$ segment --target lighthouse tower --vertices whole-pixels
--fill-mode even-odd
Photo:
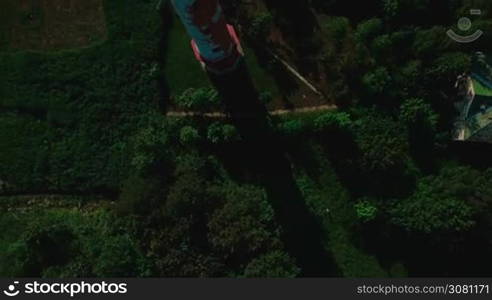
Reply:
[[[238,38],[233,26],[227,24],[221,7],[218,0],[172,0],[173,5],[182,22],[192,39],[191,46],[197,59],[207,71],[217,75],[221,75],[235,70],[239,62],[243,52]]]

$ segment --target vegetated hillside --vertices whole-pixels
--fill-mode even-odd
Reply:
[[[491,29],[489,1],[382,0],[378,1],[277,1],[224,2],[230,21],[240,25],[242,37],[252,48],[262,66],[262,46],[266,44],[313,81],[341,110],[289,115],[267,118],[268,132],[246,132],[230,120],[199,117],[181,118],[167,117],[158,110],[168,105],[173,72],[188,72],[184,69],[167,70],[169,6],[157,9],[153,1],[135,0],[128,1],[104,0],[107,40],[88,48],[46,52],[16,51],[7,46],[0,56],[0,190],[0,276],[88,277],[93,276],[224,276],[239,277],[362,276],[373,277],[490,275],[492,180],[490,149],[482,145],[450,145],[450,132],[455,113],[453,109],[455,78],[470,67],[472,53],[478,49],[486,52],[492,43],[487,35],[471,46],[457,44],[448,39],[445,32],[467,9],[481,7],[485,14],[473,24],[485,31]],[[220,96],[214,89],[196,87],[180,93],[175,100],[184,109],[199,111],[221,106]],[[267,103],[275,91],[262,91],[260,99]],[[278,78],[284,88],[294,88]]]

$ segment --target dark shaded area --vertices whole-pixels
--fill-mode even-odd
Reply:
[[[60,228],[53,228],[43,229],[39,232],[33,233],[32,236],[27,237],[27,246],[30,251],[26,258],[27,262],[23,271],[28,276],[34,276],[38,277],[42,275],[42,270],[50,266],[59,266],[68,263],[71,243],[74,239],[73,234],[66,228],[62,227]]]
[[[0,113],[9,112],[16,112],[22,114],[29,115],[39,120],[45,121],[47,118],[48,113],[48,109],[41,107],[37,108],[27,107],[21,107],[20,105],[13,108],[0,106]]]
[[[294,63],[302,74],[312,74],[315,76],[319,75],[319,54],[322,48],[322,41],[319,35],[319,26],[318,21],[310,2],[305,0],[293,1],[266,0],[265,4],[274,18],[276,26],[281,30],[283,39],[287,42],[288,47],[292,48]]]
[[[355,198],[367,196],[384,197],[404,197],[409,195],[415,186],[415,178],[405,172],[404,166],[398,164],[386,169],[369,169],[362,164],[363,157],[363,153],[356,141],[354,136],[350,131],[341,129],[330,129],[317,137],[317,140],[322,147],[323,153],[330,161],[335,170],[340,181]]]
[[[418,1],[402,0],[398,2],[398,14],[395,19],[398,24],[419,25],[450,24],[456,22],[455,18],[451,17],[456,10],[460,5],[459,1],[439,0],[426,0]],[[318,10],[331,15],[340,15],[349,16],[352,21],[359,22],[363,20],[382,16],[384,11],[382,2],[378,1],[370,1],[348,0],[344,1],[330,0],[314,0],[313,4]]]
[[[270,69],[270,73],[273,77],[282,94],[285,107],[289,108],[293,108],[292,103],[288,103],[287,97],[291,96],[297,92],[300,88],[297,82],[291,74],[284,65],[277,61],[273,63]]]
[[[294,39],[300,39],[304,40],[311,36],[318,26],[315,14],[313,12],[310,6],[310,2],[306,0],[290,1],[270,0],[266,0],[265,3],[276,20],[276,22],[285,33],[289,33]],[[295,46],[302,47],[305,45],[299,44]]]
[[[264,66],[275,81],[275,85],[279,88],[279,90],[282,95],[282,100],[285,108],[293,108],[293,104],[288,101],[288,97],[292,96],[294,94],[299,91],[300,87],[297,81],[286,67],[268,52],[267,46],[263,45],[257,41],[249,39],[248,44],[254,52],[255,55],[258,61],[259,65]]]
[[[241,150],[236,153],[236,159],[247,162],[251,171],[259,175],[261,183],[265,186],[269,200],[275,212],[277,219],[283,230],[282,237],[288,252],[294,257],[303,270],[302,275],[307,277],[320,276],[334,276],[338,274],[334,263],[322,244],[322,230],[308,209],[294,180],[290,164],[285,153],[273,132],[266,108],[260,101],[243,61],[237,70],[224,76],[208,75],[222,97],[231,119],[244,140]]]
[[[475,168],[484,170],[488,168],[492,165],[492,156],[490,155],[492,152],[492,144],[484,143],[470,143],[456,142],[451,144],[450,145],[450,153],[454,153],[454,158],[461,162],[472,166]]]
[[[433,130],[429,124],[423,122],[419,122],[409,127],[409,132],[408,136],[410,149],[409,150],[410,153],[419,167],[424,173],[429,174],[437,170],[436,156],[436,152],[434,148],[435,142],[435,134]]]
[[[410,276],[421,277],[444,277],[455,276],[476,277],[489,276],[492,265],[489,259],[491,246],[487,241],[488,235],[486,231],[471,231],[467,233],[443,233],[436,235],[410,233],[390,225],[380,220],[374,223],[364,226],[361,230],[363,238],[360,245],[367,251],[376,256],[384,267],[389,269],[394,261],[403,261]]]
[[[158,100],[157,105],[159,109],[162,113],[166,113],[168,110],[170,102],[170,88],[167,81],[164,71],[166,66],[166,59],[169,47],[169,34],[173,25],[173,12],[171,6],[170,1],[164,1],[164,4],[160,8],[159,12],[162,20],[161,29],[162,35],[159,41],[158,50],[158,58],[160,70],[159,77],[157,81],[157,87],[159,92],[159,96]]]

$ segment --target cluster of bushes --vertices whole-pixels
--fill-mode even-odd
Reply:
[[[135,227],[130,219],[117,218],[111,213],[103,209],[89,212],[66,209],[38,209],[21,213],[3,211],[0,215],[0,223],[5,230],[0,239],[0,247],[2,254],[0,258],[0,275],[6,277],[20,277],[24,276],[37,277],[123,277],[146,276],[150,275],[151,263],[141,251],[135,233]]]
[[[219,103],[219,99],[218,92],[211,88],[201,88],[197,89],[191,88],[185,91],[180,95],[175,98],[175,101],[178,106],[187,110],[198,111],[206,111],[218,107]]]
[[[153,276],[204,277],[226,276],[243,277],[255,276],[290,277],[298,275],[300,271],[295,262],[285,251],[279,236],[280,228],[276,222],[265,192],[261,187],[236,183],[227,177],[216,159],[212,156],[207,157],[192,151],[186,151],[175,158],[174,170],[170,175],[165,186],[161,177],[129,180],[124,187],[117,206],[125,208],[121,212],[140,220],[139,224],[142,235],[141,242],[146,255],[153,261]]]

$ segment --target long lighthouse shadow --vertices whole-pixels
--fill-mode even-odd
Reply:
[[[228,114],[242,137],[244,141],[243,147],[235,154],[237,160],[246,161],[250,171],[257,174],[265,188],[270,202],[275,212],[276,219],[283,229],[282,238],[287,250],[296,260],[302,270],[302,276],[308,277],[337,276],[338,272],[330,254],[323,246],[322,239],[323,231],[307,207],[300,191],[295,182],[289,162],[284,151],[275,137],[271,128],[269,115],[265,107],[260,101],[247,69],[243,62],[235,71],[224,76],[208,75],[223,99]]]
[[[171,29],[174,25],[173,16],[173,12],[169,2],[166,2],[159,7],[158,11],[161,17],[161,26],[160,30],[161,34],[158,45],[158,50],[159,74],[157,82],[157,86],[158,94],[156,106],[161,112],[165,114],[169,109],[171,94],[170,88],[164,71],[166,68],[166,58],[168,54],[169,44],[169,37]]]

